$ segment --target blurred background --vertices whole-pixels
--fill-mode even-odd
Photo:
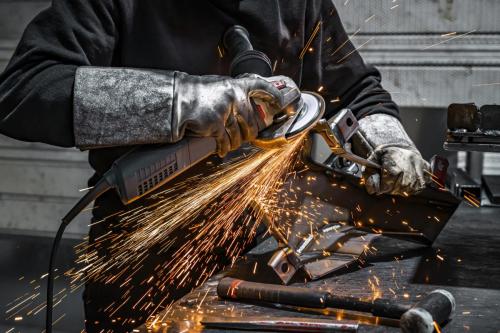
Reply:
[[[500,155],[489,153],[445,153],[442,148],[446,132],[446,109],[452,103],[500,104],[500,0],[334,0],[345,27],[367,62],[375,65],[382,71],[384,87],[389,90],[402,109],[402,118],[408,131],[426,158],[438,153],[447,156],[451,163],[467,169],[477,181],[482,174],[500,175]],[[41,144],[18,142],[0,135],[0,242],[0,309],[8,309],[7,303],[21,295],[30,281],[40,277],[46,269],[50,244],[60,219],[79,198],[91,173],[86,154],[74,149],[61,149]],[[0,0],[0,71],[5,67],[27,23],[39,12],[51,4],[46,0]],[[73,259],[72,247],[87,233],[89,212],[83,214],[69,227],[63,246],[60,265],[70,267]],[[65,317],[58,326],[61,331],[76,332],[81,330],[83,321],[80,296],[77,292]],[[0,316],[0,332],[40,332],[40,318],[16,318],[23,324],[15,323],[15,318],[4,319],[3,312]],[[15,325],[17,329],[9,331]]]

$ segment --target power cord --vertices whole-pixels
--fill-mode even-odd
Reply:
[[[66,228],[77,215],[102,194],[112,188],[112,185],[108,182],[107,177],[103,177],[91,190],[84,195],[62,220],[53,242],[52,250],[51,251],[49,265],[47,287],[46,314],[45,333],[52,333],[53,302],[54,272],[55,261],[62,237]]]

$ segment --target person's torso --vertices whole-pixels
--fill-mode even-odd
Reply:
[[[209,1],[189,0],[178,1],[158,0],[139,1],[129,0],[123,2],[122,16],[119,28],[119,40],[113,65],[120,66],[142,68],[153,68],[183,71],[189,74],[198,75],[214,74],[227,75],[231,58],[224,52],[221,40],[225,31],[234,24],[242,25],[249,31],[251,40],[255,48],[267,54],[274,65],[275,73],[289,76],[301,85],[302,62],[299,58],[303,47],[316,22],[307,21],[307,0],[248,0],[244,1],[228,0]]]
[[[315,61],[305,62],[299,57],[316,23],[314,11],[308,7],[309,1],[299,0],[203,0],[149,0],[145,1],[131,0],[122,0],[118,25],[119,34],[112,65],[116,67],[147,68],[182,71],[194,75],[228,75],[231,59],[222,47],[222,37],[225,31],[234,24],[243,25],[248,31],[254,48],[267,54],[273,64],[274,74],[290,76],[303,90],[312,90],[317,88],[321,79],[321,69]],[[129,150],[129,147],[92,150],[89,155],[90,163],[97,173],[90,185],[111,166],[112,162]]]

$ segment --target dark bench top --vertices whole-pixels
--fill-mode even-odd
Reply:
[[[314,282],[309,282],[305,286],[313,288],[325,288],[341,295],[368,297],[380,292],[382,297],[396,299],[402,303],[413,304],[424,294],[435,289],[442,288],[452,292],[458,302],[455,316],[451,322],[443,328],[441,332],[498,332],[500,328],[500,209],[492,208],[473,208],[462,205],[431,248],[427,248],[396,240],[381,238],[374,245],[378,250],[376,255],[368,258],[367,264],[363,268],[355,267]],[[276,307],[269,307],[219,300],[216,294],[217,283],[224,274],[219,274],[178,301],[169,309],[157,316],[164,319],[163,327],[159,319],[153,332],[163,332],[166,326],[171,328],[167,331],[202,331],[198,323],[202,318],[226,316],[251,318],[255,316],[278,317],[307,317],[352,320],[356,322],[361,318],[358,314],[332,310],[322,313],[298,312]],[[271,250],[275,245],[274,241],[268,240],[257,247],[253,252],[260,253]],[[362,320],[370,322],[375,319],[364,316]],[[388,328],[388,331],[398,332],[398,328]],[[222,332],[206,329],[202,332]],[[148,331],[144,326],[137,331]],[[297,283],[298,287],[305,283]],[[242,262],[236,265],[246,264]]]

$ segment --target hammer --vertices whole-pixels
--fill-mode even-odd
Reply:
[[[407,306],[385,299],[376,299],[372,302],[362,301],[353,297],[337,296],[327,291],[314,290],[307,288],[285,286],[251,282],[232,278],[226,277],[219,282],[217,289],[218,296],[224,299],[259,302],[320,309],[333,308],[370,313],[375,316],[400,320],[400,326],[403,333],[433,333],[436,324],[441,325],[450,319],[455,309],[455,300],[451,293],[444,290],[435,290],[431,292],[413,306]]]

